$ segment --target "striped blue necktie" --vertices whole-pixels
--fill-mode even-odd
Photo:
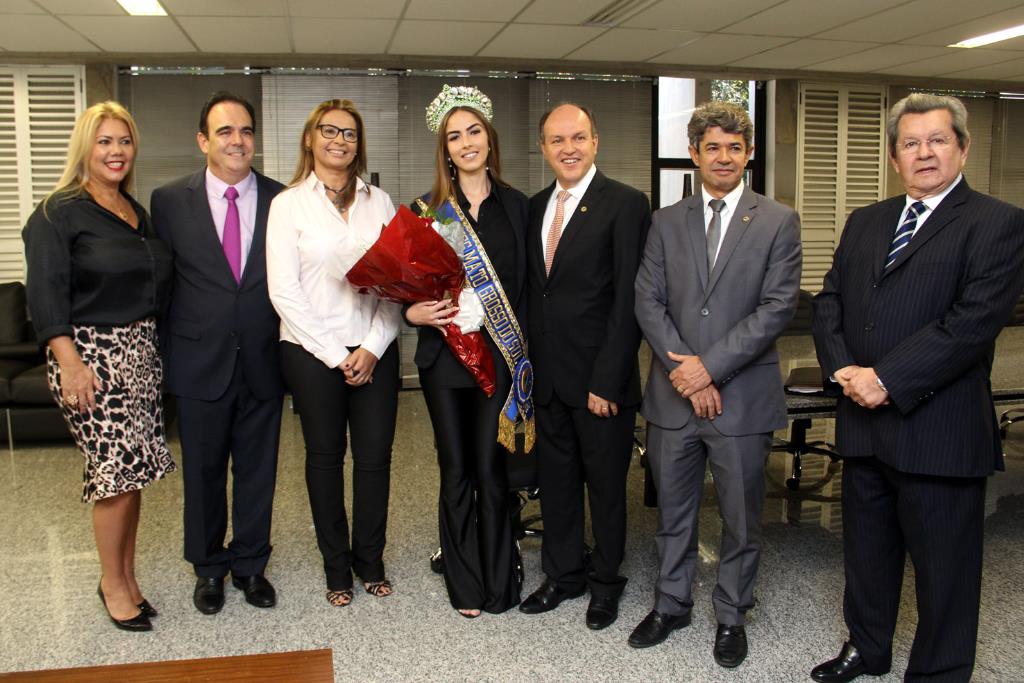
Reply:
[[[885,263],[885,269],[891,266],[896,259],[900,251],[906,247],[910,242],[914,234],[917,224],[918,218],[927,210],[927,206],[920,200],[910,205],[905,219],[896,232],[891,244]]]

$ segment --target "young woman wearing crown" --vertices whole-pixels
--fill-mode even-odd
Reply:
[[[438,135],[432,191],[413,202],[412,209],[422,215],[433,215],[449,229],[457,224],[464,234],[454,242],[467,270],[467,283],[455,308],[449,300],[420,302],[405,308],[405,319],[420,328],[415,360],[435,434],[440,472],[439,526],[445,581],[452,606],[467,618],[477,617],[481,610],[498,614],[518,604],[520,597],[515,568],[517,554],[511,529],[506,461],[514,446],[516,422],[525,422],[527,449],[532,446],[532,369],[526,357],[526,345],[518,322],[525,299],[525,245],[528,216],[528,197],[501,180],[498,136],[491,123],[493,111],[490,99],[474,86],[445,87],[427,109],[427,126]],[[496,370],[496,391],[489,398],[444,343],[441,327],[453,321],[465,332],[480,328],[492,353]]]

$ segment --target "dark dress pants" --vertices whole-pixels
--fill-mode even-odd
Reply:
[[[328,590],[339,591],[352,588],[352,571],[368,583],[385,579],[383,556],[386,539],[391,457],[397,411],[397,395],[399,383],[397,345],[393,342],[378,361],[373,373],[373,382],[356,387],[346,384],[342,370],[327,367],[317,358],[296,344],[282,341],[282,369],[299,413],[306,449],[306,482],[318,545],[323,557]],[[346,451],[346,428],[351,435],[353,466],[352,532],[350,541],[349,525],[344,502],[344,458]]]
[[[852,642],[862,654],[870,672],[880,674],[889,670],[907,552],[914,564],[918,622],[905,677],[907,681],[969,681],[974,666],[981,589],[985,478],[940,477],[899,472],[871,456],[843,459],[842,504],[845,575],[844,614]]]
[[[626,477],[631,456],[636,408],[619,406],[619,415],[605,418],[595,416],[585,407],[573,407],[562,402],[556,393],[548,404],[537,407],[538,468],[544,529],[542,549],[542,569],[547,577],[565,590],[578,591],[589,585],[592,595],[617,597],[623,590],[627,580],[618,571],[624,555],[626,522]],[[594,544],[588,568],[584,566],[584,533],[585,529],[584,484],[588,493]]]
[[[511,455],[497,442],[498,416],[510,389],[511,379],[507,368],[496,355],[496,391],[490,399],[477,387],[447,387],[443,378],[429,369],[420,371],[421,384],[435,434],[440,472],[439,521],[440,543],[444,560],[444,576],[451,604],[457,609],[480,609],[492,613],[501,613],[518,604],[520,598],[514,571],[515,552],[510,520],[507,460]]]
[[[262,400],[252,395],[238,362],[228,388],[218,400],[209,401],[177,397],[184,483],[184,534],[185,556],[200,577],[224,577],[229,571],[237,576],[250,576],[264,573],[271,551],[270,536],[273,499],[275,489],[282,404],[282,396]],[[227,479],[229,460],[232,478],[232,539],[224,548],[227,523]]]

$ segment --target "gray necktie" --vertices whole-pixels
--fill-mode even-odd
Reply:
[[[708,270],[709,276],[712,271],[716,260],[716,255],[721,237],[721,212],[725,206],[725,201],[721,199],[713,199],[709,201],[709,205],[713,212],[712,218],[708,227],[706,239],[707,243],[707,256]]]

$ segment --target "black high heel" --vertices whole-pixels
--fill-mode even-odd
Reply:
[[[129,619],[121,620],[116,619],[110,614],[102,588],[101,583],[96,590],[112,623],[118,628],[122,630],[135,632],[148,631],[152,630],[152,625],[148,617],[142,611],[137,615]]]
[[[144,598],[137,606],[140,610],[143,615],[149,618],[153,618],[159,615],[159,612]]]

